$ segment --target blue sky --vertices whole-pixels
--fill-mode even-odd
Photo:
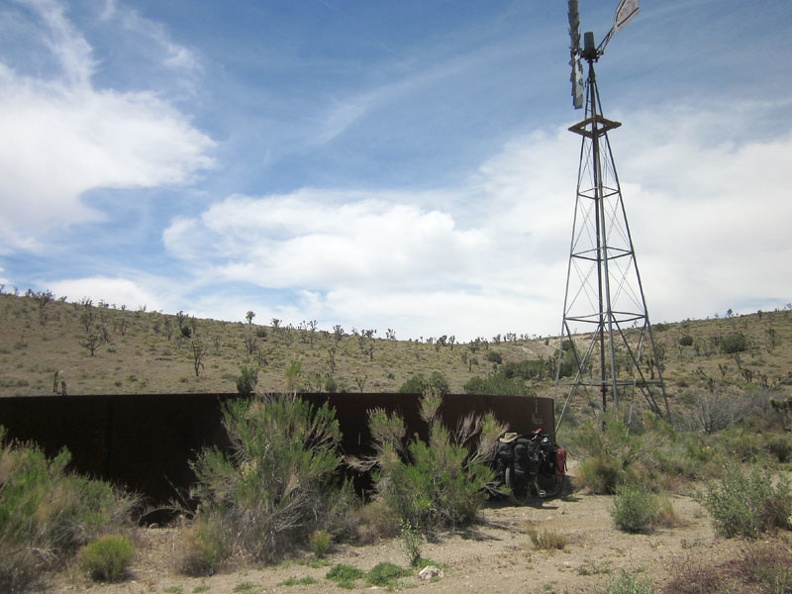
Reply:
[[[320,0],[282,1],[156,0],[6,0],[0,3],[0,281],[7,290],[51,290],[59,296],[236,321],[252,309],[258,323],[318,320],[320,328],[394,329],[399,339],[451,335],[463,340],[503,333],[557,335],[560,330],[579,153],[579,138],[566,130],[583,114],[571,108],[566,1]],[[792,301],[789,175],[792,158],[792,1],[673,0],[642,3],[640,15],[614,38],[596,69],[606,116],[624,124],[610,135],[651,319],[656,322],[780,308]],[[582,27],[601,39],[610,27],[617,2],[580,1]]]

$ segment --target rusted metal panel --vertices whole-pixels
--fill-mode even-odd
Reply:
[[[194,478],[188,464],[202,448],[213,446],[226,447],[227,443],[222,425],[222,402],[238,398],[236,394],[141,394],[102,396],[55,396],[0,398],[0,425],[5,426],[8,439],[36,442],[50,456],[65,447],[71,452],[74,469],[80,473],[110,481],[146,495],[156,503],[168,502],[180,491],[185,494]],[[368,412],[376,408],[398,413],[404,418],[409,436],[417,435],[426,438],[425,427],[419,416],[420,395],[414,394],[386,393],[362,394],[345,393],[341,394],[306,394],[300,396],[316,404],[329,403],[335,410],[343,436],[343,454],[360,456],[371,453]],[[553,400],[546,398],[476,395],[446,395],[440,410],[443,419],[452,429],[468,414],[482,415],[490,411],[513,432],[528,433],[540,427],[551,433],[553,426]]]

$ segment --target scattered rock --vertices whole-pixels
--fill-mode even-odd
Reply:
[[[443,571],[437,567],[431,565],[426,567],[419,572],[418,577],[422,580],[429,581],[436,578],[438,579],[444,577]]]

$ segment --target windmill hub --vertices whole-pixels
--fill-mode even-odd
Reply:
[[[584,32],[584,47],[581,53],[581,57],[588,61],[590,63],[597,60],[599,56],[599,53],[596,46],[593,32]]]

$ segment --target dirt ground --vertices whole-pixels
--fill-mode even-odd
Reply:
[[[624,570],[637,579],[650,579],[659,585],[693,560],[734,558],[743,542],[716,538],[707,512],[690,496],[672,496],[672,504],[679,521],[677,527],[661,529],[649,535],[630,535],[614,529],[610,513],[612,497],[579,494],[562,500],[545,501],[535,506],[492,504],[482,510],[480,523],[463,533],[444,533],[436,543],[423,543],[422,556],[435,562],[442,568],[443,576],[425,583],[416,576],[402,580],[400,589],[411,589],[428,594],[451,594],[497,592],[530,592],[563,593],[594,592]],[[74,572],[61,575],[51,592],[88,592],[92,594],[197,593],[252,593],[306,594],[346,591],[324,577],[332,565],[344,563],[366,571],[378,563],[388,561],[407,568],[407,560],[399,538],[365,546],[338,545],[327,559],[328,565],[315,567],[306,562],[293,561],[274,567],[250,569],[203,578],[189,578],[176,573],[178,530],[173,528],[144,528],[140,530],[137,558],[126,581],[118,584],[93,584]],[[567,542],[562,550],[539,550],[531,540],[531,531],[541,534],[546,532],[564,536]],[[288,579],[297,580],[311,576],[316,582],[308,585],[284,585]],[[374,590],[361,579],[353,591]]]

